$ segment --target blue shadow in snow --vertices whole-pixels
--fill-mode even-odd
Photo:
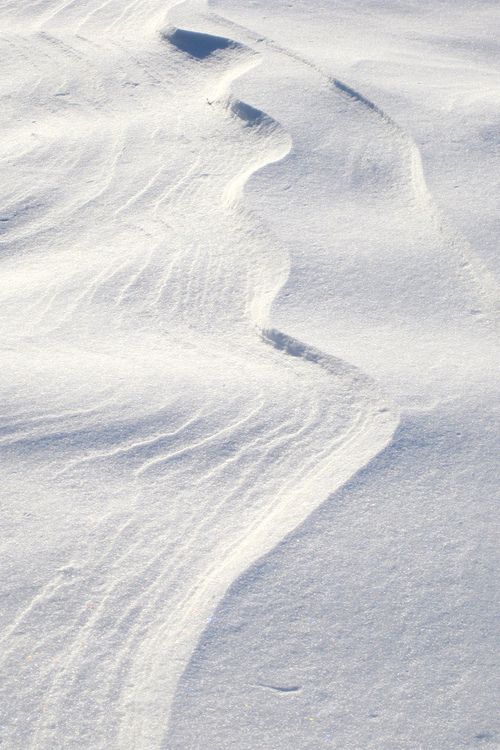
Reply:
[[[217,51],[235,47],[238,45],[229,39],[222,37],[180,29],[175,29],[164,34],[164,37],[178,49],[188,54],[197,59],[201,60],[206,58]]]

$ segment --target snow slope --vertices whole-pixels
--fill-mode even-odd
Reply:
[[[495,740],[486,665],[493,635],[490,583],[495,548],[488,536],[493,494],[497,289],[492,260],[495,217],[477,190],[488,232],[460,210],[446,178],[463,161],[422,148],[422,134],[444,126],[430,115],[411,130],[400,111],[417,121],[423,103],[401,75],[396,96],[386,69],[423,11],[411,7],[389,40],[380,13],[399,19],[398,8],[366,2],[358,14],[349,3],[284,3],[194,2],[0,1],[3,55],[1,254],[2,376],[2,613],[1,743],[7,748],[96,748],[465,747]],[[381,66],[365,66],[352,42],[373,26],[372,16],[381,22],[377,48]],[[494,55],[481,61],[481,73],[494,80]],[[464,159],[463,184],[478,165]],[[375,718],[369,723],[359,709],[365,700]],[[439,670],[429,656],[429,641],[438,652]],[[374,605],[374,591],[389,592]]]
[[[498,562],[498,293],[494,270],[498,268],[498,215],[494,204],[498,139],[493,123],[498,123],[498,9],[495,4],[373,3],[316,3],[314,15],[304,3],[247,4],[217,1],[216,9],[235,24],[234,35],[253,29],[273,62],[238,83],[236,91],[274,114],[293,136],[292,156],[254,177],[247,198],[290,252],[291,273],[273,305],[273,321],[294,335],[347,358],[381,382],[402,410],[400,426],[389,446],[259,565],[236,582],[204,634],[179,687],[164,748],[376,748],[380,750],[493,747],[498,745],[498,587],[494,581]]]

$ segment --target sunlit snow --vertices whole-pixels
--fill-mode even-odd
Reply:
[[[498,746],[498,682],[493,665],[498,642],[498,562],[500,135],[500,5],[490,0],[187,0],[0,0],[2,178],[0,210],[1,411],[0,746],[9,750],[452,750]]]

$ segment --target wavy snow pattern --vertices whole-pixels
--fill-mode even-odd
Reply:
[[[66,71],[50,110],[41,95],[37,114],[45,129],[33,153],[21,150],[11,181],[21,195],[26,166],[43,165],[31,205],[40,207],[21,224],[14,218],[6,229],[5,279],[15,278],[17,286],[2,291],[12,349],[7,360],[11,410],[3,415],[3,450],[9,491],[31,519],[38,571],[25,573],[31,584],[8,608],[2,633],[3,717],[6,747],[161,748],[168,711],[179,678],[211,613],[234,579],[287,534],[391,440],[398,416],[373,382],[357,369],[274,328],[270,316],[271,304],[289,274],[289,258],[241,199],[245,183],[258,169],[289,154],[291,139],[271,116],[230,95],[231,82],[256,64],[255,52],[228,38],[170,27],[157,45],[126,52],[120,32],[131,35],[148,4],[133,3],[116,15],[113,3],[96,7],[66,2],[30,20],[37,30],[32,36],[8,38],[14,56],[40,55],[31,77],[17,83],[26,108],[40,86],[51,87],[56,71]],[[73,112],[66,100],[78,102],[75,130],[69,133],[62,112]],[[28,553],[23,546],[24,560],[14,569],[22,582]],[[16,722],[20,707],[27,720]],[[73,31],[59,38],[60,27]]]
[[[434,224],[438,230],[448,241],[452,252],[460,259],[463,271],[476,288],[483,304],[483,312],[497,317],[500,307],[500,290],[495,277],[476,253],[469,243],[450,223],[438,206],[426,182],[421,153],[411,134],[403,128],[377,104],[345,82],[327,73],[313,61],[295,51],[283,47],[272,39],[263,36],[239,24],[212,13],[213,20],[233,31],[234,34],[249,39],[257,48],[262,47],[276,52],[300,63],[315,71],[334,89],[384,122],[402,144],[409,168],[415,199],[428,213],[429,223]],[[181,0],[180,5],[189,5],[189,0]]]

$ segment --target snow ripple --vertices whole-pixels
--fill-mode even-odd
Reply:
[[[135,20],[146,16],[147,3],[44,3],[34,10],[22,34],[17,15],[4,42],[10,52],[17,99],[10,117],[32,118],[8,167],[10,210],[4,237],[2,301],[4,340],[2,454],[13,544],[6,547],[11,578],[1,579],[7,596],[2,637],[4,747],[160,748],[175,687],[213,610],[235,578],[286,535],[390,441],[399,417],[374,383],[357,369],[275,329],[269,310],[290,269],[288,255],[241,199],[245,184],[258,169],[289,154],[291,138],[270,116],[231,95],[231,82],[259,61],[254,51],[225,37],[171,27],[161,36],[144,25],[142,38],[135,36]]]

